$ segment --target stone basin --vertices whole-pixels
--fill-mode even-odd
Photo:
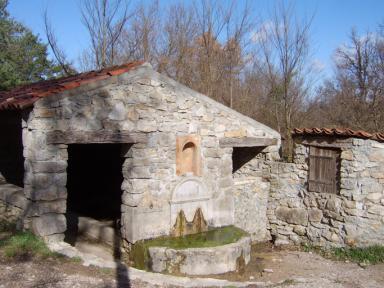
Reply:
[[[201,275],[220,274],[241,269],[241,267],[249,263],[251,250],[251,238],[248,236],[244,236],[235,242],[221,246],[211,247],[177,249],[166,247],[149,247],[148,251],[151,262],[151,270],[155,272],[189,275]]]

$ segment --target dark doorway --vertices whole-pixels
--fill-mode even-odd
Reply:
[[[233,173],[237,171],[239,169],[258,155],[265,147],[234,147],[233,150],[232,158],[233,168]]]
[[[83,226],[88,226],[93,223],[99,227],[107,226],[112,228],[116,227],[117,220],[121,217],[121,199],[122,193],[121,186],[123,181],[122,168],[124,159],[121,155],[122,151],[122,144],[73,144],[68,146],[67,190],[68,191],[67,202],[67,231],[66,240],[73,245],[78,235],[82,232],[87,235],[87,231],[80,231]],[[86,225],[82,224],[86,220]]]
[[[121,156],[121,144],[75,144],[68,147],[67,190],[68,191],[67,206],[67,210],[75,212],[79,214],[101,220],[114,220],[120,218],[121,193],[122,195],[121,187],[123,180],[122,169],[123,159]]]
[[[24,169],[23,144],[22,141],[22,114],[15,111],[0,111],[0,130],[2,134],[0,138],[0,172],[8,183],[23,187]]]

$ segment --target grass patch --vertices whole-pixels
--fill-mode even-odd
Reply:
[[[50,251],[42,240],[30,232],[17,232],[12,235],[4,239],[0,240],[0,247],[4,254],[8,258],[12,258],[16,260],[24,261],[29,260],[34,257],[47,258],[47,257],[56,256],[56,254]]]
[[[353,262],[362,263],[373,264],[384,263],[384,246],[374,245],[376,246],[372,246],[361,248],[332,248],[331,250],[334,257],[338,260],[348,260]]]
[[[8,258],[21,261],[25,261],[35,257],[45,258],[55,256],[55,258],[57,254],[50,251],[45,244],[43,240],[28,231],[16,231],[16,224],[5,221],[0,221],[0,248],[3,255]]]
[[[384,263],[384,246],[377,245],[366,247],[356,248],[352,247],[340,248],[330,248],[328,249],[310,245],[306,244],[302,246],[302,250],[306,252],[310,252],[311,251],[319,254],[326,258],[342,261],[346,261],[347,260],[352,262],[369,264],[373,264]]]
[[[295,280],[291,279],[287,279],[282,282],[277,284],[276,284],[273,286],[271,287],[281,287],[293,285],[296,283]]]

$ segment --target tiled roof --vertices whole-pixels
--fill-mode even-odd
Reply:
[[[375,140],[380,142],[384,142],[384,133],[371,133],[359,130],[359,131],[352,130],[347,128],[343,129],[337,128],[295,128],[292,133],[293,137],[298,136],[306,136],[304,135],[313,136],[317,136],[340,137],[349,137],[367,139]]]
[[[98,71],[93,71],[82,73],[75,75],[51,80],[41,81],[35,83],[17,87],[9,91],[0,91],[0,110],[23,109],[31,106],[40,98],[52,95],[71,89],[75,88],[88,83],[109,78],[109,77],[122,74],[143,64],[142,60],[121,65],[103,69]]]

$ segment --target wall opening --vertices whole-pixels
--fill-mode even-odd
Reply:
[[[177,175],[183,175],[188,174],[196,176],[201,176],[200,165],[201,167],[200,148],[199,146],[200,142],[200,138],[195,135],[190,135],[177,138],[176,156]]]
[[[123,180],[122,169],[123,161],[121,144],[73,144],[68,146],[67,190],[68,194],[67,199],[67,227],[66,240],[72,244],[80,234],[90,233],[90,231],[82,231],[82,228],[87,229],[88,226],[95,225],[101,229],[106,229],[106,227],[113,229],[121,216],[121,202],[122,192],[121,187]]]
[[[232,157],[233,169],[233,173],[240,169],[242,167],[247,163],[258,155],[266,147],[234,147],[233,150]]]
[[[2,137],[0,137],[0,172],[3,176],[6,182],[22,187],[23,187],[24,169],[23,144],[22,141],[22,126],[21,113],[13,111],[0,111],[0,130],[2,134]]]
[[[182,169],[184,173],[189,173],[196,174],[196,171],[197,149],[194,143],[190,142],[187,142],[183,147],[182,151],[183,165]]]

